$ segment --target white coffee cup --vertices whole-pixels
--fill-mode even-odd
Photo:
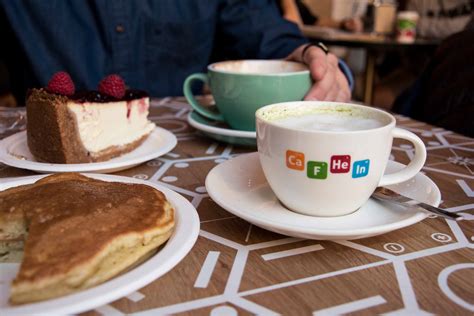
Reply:
[[[403,182],[415,176],[422,168],[426,159],[426,149],[422,141],[414,133],[395,127],[396,121],[392,115],[384,111],[369,107],[345,103],[308,101],[298,101],[274,104],[263,107],[256,112],[257,138],[258,150],[261,164],[268,183],[282,204],[292,211],[314,216],[339,216],[354,212],[366,202],[377,187]],[[410,141],[415,146],[415,154],[408,166],[396,173],[384,175],[384,171],[388,162],[394,137]]]

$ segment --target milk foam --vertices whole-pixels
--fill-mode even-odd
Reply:
[[[309,114],[302,116],[290,116],[273,121],[275,124],[286,127],[305,130],[324,131],[353,131],[373,129],[376,128],[381,127],[385,124],[377,119],[360,116],[354,116],[350,115],[327,112],[325,113],[319,113]]]
[[[220,62],[212,65],[211,68],[212,69],[225,72],[247,74],[265,74],[269,75],[274,74],[284,74],[297,72],[308,71],[307,66],[301,63],[287,61],[277,60],[243,60],[239,61],[232,61]]]

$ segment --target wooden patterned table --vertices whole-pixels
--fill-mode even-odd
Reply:
[[[451,211],[464,213],[468,220],[455,222],[433,217],[412,226],[377,237],[345,242],[303,240],[280,235],[258,228],[234,216],[218,206],[207,196],[204,184],[206,175],[214,166],[237,155],[256,150],[251,148],[240,148],[216,142],[201,135],[187,124],[186,117],[190,109],[182,98],[167,98],[153,101],[150,118],[159,125],[175,133],[179,141],[177,147],[169,154],[118,174],[160,183],[173,189],[191,201],[198,210],[201,221],[200,237],[189,255],[169,273],[144,288],[120,300],[86,313],[88,315],[118,315],[134,313],[141,315],[177,314],[182,315],[216,315],[278,314],[319,315],[352,314],[421,315],[425,314],[456,315],[473,315],[474,308],[474,139],[463,136],[403,117],[397,117],[398,125],[415,133],[424,140],[428,151],[428,159],[423,170],[441,189],[443,202],[441,206]],[[407,143],[395,142],[392,153],[396,161],[408,163],[414,149]],[[0,178],[31,175],[31,172],[0,165]]]

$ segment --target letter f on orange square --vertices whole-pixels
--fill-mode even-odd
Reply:
[[[286,164],[288,168],[301,171],[304,170],[305,166],[305,158],[304,153],[287,150],[286,153]]]

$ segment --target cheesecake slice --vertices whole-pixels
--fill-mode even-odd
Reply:
[[[149,97],[146,92],[137,90],[126,90],[122,98],[117,99],[98,91],[90,91],[78,92],[68,96],[52,93],[44,89],[31,89],[26,101],[27,111],[27,141],[29,149],[36,159],[40,161],[54,163],[84,163],[105,161],[129,152],[138,147],[155,128],[155,124],[148,120]]]

